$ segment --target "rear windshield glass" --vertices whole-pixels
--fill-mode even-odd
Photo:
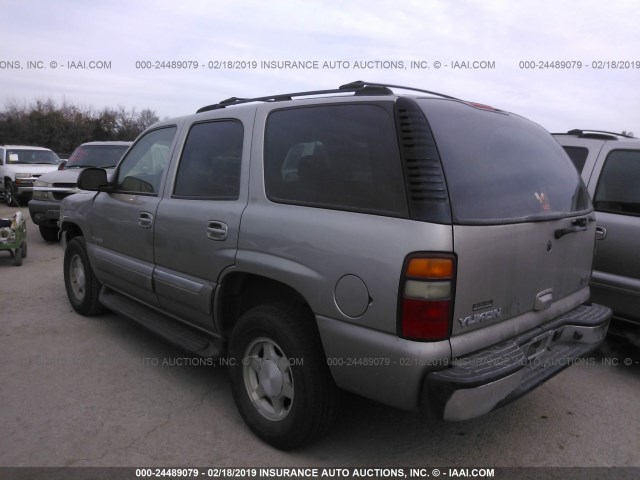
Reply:
[[[559,144],[543,128],[517,115],[477,108],[460,102],[437,99],[419,99],[418,103],[423,110],[432,129],[441,158],[449,190],[454,222],[461,224],[508,223],[542,220],[574,214],[591,208],[589,197],[577,171]]]
[[[86,145],[77,147],[69,159],[66,168],[73,168],[95,167],[104,168],[115,167],[128,148],[128,145]]]

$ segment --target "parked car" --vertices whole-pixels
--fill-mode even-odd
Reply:
[[[132,143],[121,141],[106,141],[100,142],[96,141],[82,144],[76,148],[68,160],[60,163],[58,170],[46,174],[40,177],[35,183],[32,200],[28,204],[30,215],[33,222],[38,225],[42,238],[46,241],[57,241],[59,230],[58,225],[60,205],[61,200],[67,196],[77,192],[77,179],[81,170],[88,167],[100,167],[112,170]]]
[[[548,132],[524,118],[493,108],[418,89],[355,82],[336,89],[244,99],[235,98],[202,108],[194,115],[159,122],[142,133],[110,176],[103,169],[87,168],[80,174],[78,186],[94,194],[69,196],[62,201],[61,224],[64,247],[64,278],[69,301],[78,314],[93,315],[107,308],[140,323],[173,342],[200,355],[220,359],[228,367],[235,404],[250,429],[264,441],[285,450],[319,439],[335,418],[339,387],[402,409],[424,410],[447,421],[473,418],[515,400],[569,366],[574,358],[594,350],[606,336],[611,310],[588,301],[595,234],[594,213],[587,191],[566,154]]]
[[[564,147],[579,171],[592,197],[596,213],[596,251],[591,285],[593,300],[613,308],[615,320],[640,326],[640,139],[621,134],[591,130],[573,130],[566,133],[553,134],[558,142]]]
[[[54,152],[46,148],[32,146],[0,145],[0,187],[5,203],[9,206],[17,206],[29,200],[32,195],[34,182],[43,174],[56,170],[61,161]]]

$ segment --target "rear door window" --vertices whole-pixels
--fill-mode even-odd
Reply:
[[[408,211],[393,113],[381,106],[368,104],[341,104],[335,105],[306,107],[273,111],[267,119],[264,160],[265,164],[265,187],[268,198],[276,202],[287,203],[393,216],[408,216]]]
[[[595,210],[626,215],[640,216],[640,151],[634,150],[613,150],[606,158],[594,198]]]
[[[576,169],[558,143],[541,127],[519,116],[494,110],[480,108],[461,102],[437,99],[421,99],[417,101],[422,108],[431,127],[441,157],[449,191],[454,222],[460,224],[512,223],[542,220],[572,215],[590,210],[591,206],[586,189]]]

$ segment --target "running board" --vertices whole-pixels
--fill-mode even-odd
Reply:
[[[110,310],[136,322],[172,343],[202,357],[220,358],[224,349],[222,340],[181,323],[163,314],[150,309],[113,290],[102,287],[99,298],[100,303]]]

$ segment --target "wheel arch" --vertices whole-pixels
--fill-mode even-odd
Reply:
[[[60,226],[61,233],[61,237],[65,243],[65,244],[69,242],[74,238],[80,236],[84,236],[82,229],[76,224],[72,222],[63,222]]]
[[[225,338],[229,338],[236,323],[245,312],[259,305],[271,303],[285,303],[295,305],[307,310],[309,317],[313,319],[315,325],[315,316],[309,303],[297,289],[278,280],[252,273],[244,272],[231,272],[224,276],[217,289],[214,301],[214,309],[217,329]]]

